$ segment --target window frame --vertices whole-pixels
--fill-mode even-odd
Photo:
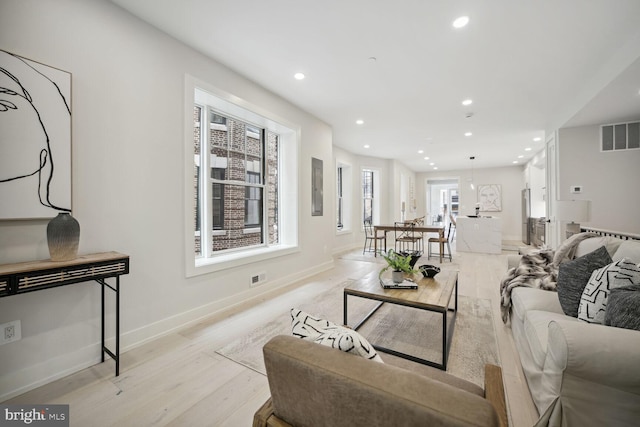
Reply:
[[[190,277],[236,267],[298,252],[299,217],[298,188],[300,178],[298,153],[300,152],[300,126],[282,118],[270,111],[261,108],[203,81],[189,75],[185,75],[184,104],[184,206],[185,276]],[[280,136],[278,150],[279,155],[277,192],[278,202],[278,210],[277,225],[279,237],[277,244],[269,244],[268,222],[265,211],[267,204],[267,191],[263,189],[264,244],[235,250],[218,254],[207,253],[204,249],[206,234],[203,229],[200,234],[203,257],[197,257],[194,248],[195,227],[193,213],[195,196],[193,183],[194,167],[193,135],[194,127],[193,109],[195,105],[206,105],[223,114],[240,120],[250,125],[276,133]],[[206,216],[212,213],[210,209],[200,215]],[[206,153],[206,149],[201,148],[201,155]],[[264,171],[264,180],[268,175],[268,171]],[[202,200],[208,200],[200,194]],[[255,230],[247,229],[250,233]]]
[[[360,171],[360,189],[361,193],[360,202],[360,229],[364,230],[365,199],[364,184],[364,172],[368,171],[372,173],[372,195],[371,200],[372,211],[371,220],[374,225],[380,223],[380,196],[381,198],[380,189],[380,172],[378,169],[370,167],[362,167]]]

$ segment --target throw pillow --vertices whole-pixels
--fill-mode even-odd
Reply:
[[[604,318],[604,325],[636,330],[640,330],[640,285],[625,286],[611,290]]]
[[[582,294],[578,312],[578,318],[588,322],[602,324],[604,321],[604,316],[607,305],[607,299],[612,289],[634,284],[640,284],[640,266],[627,259],[623,259],[606,266],[593,272]]]
[[[351,329],[337,325],[329,321],[312,316],[305,312],[295,308],[291,310],[292,324],[292,335],[323,345],[328,346],[349,353],[382,363],[383,361],[371,344],[359,333]]]
[[[612,261],[605,247],[601,246],[600,248],[574,260],[560,264],[559,268],[557,284],[557,291],[560,304],[565,314],[574,317],[578,317],[578,311],[582,294],[594,270],[601,268],[611,263]]]
[[[627,240],[622,242],[612,258],[615,260],[626,258],[631,261],[638,263],[640,263],[640,241],[636,240]]]
[[[318,336],[323,333],[329,328],[336,328],[339,326],[327,320],[326,320],[315,317],[299,309],[293,308],[291,310],[292,326],[292,335],[300,338],[309,339],[314,339]]]

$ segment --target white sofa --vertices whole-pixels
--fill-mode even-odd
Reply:
[[[588,323],[564,314],[556,292],[519,286],[512,291],[511,329],[531,394],[541,418],[536,425],[545,426],[640,426],[640,331]],[[640,264],[640,240],[620,240],[610,237],[597,237],[582,241],[576,249],[575,258],[605,245],[614,262],[626,257]],[[510,257],[509,267],[516,265],[518,260]]]

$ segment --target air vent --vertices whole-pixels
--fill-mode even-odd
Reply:
[[[251,287],[257,286],[263,284],[266,280],[266,272],[262,272],[251,276],[250,283]]]
[[[604,125],[601,126],[601,151],[614,151],[634,149],[640,149],[640,122],[631,122],[629,123],[624,123]]]

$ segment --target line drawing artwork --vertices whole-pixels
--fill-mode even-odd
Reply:
[[[497,212],[502,211],[501,190],[501,184],[489,184],[487,185],[478,185],[478,199],[480,207],[480,211],[487,212]]]
[[[71,74],[0,49],[0,219],[52,218],[59,212],[71,212]]]

